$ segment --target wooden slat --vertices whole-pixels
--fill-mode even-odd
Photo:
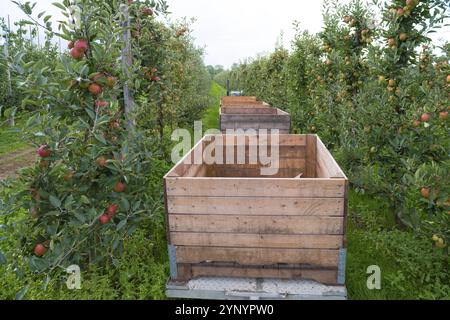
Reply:
[[[170,236],[171,240],[171,244],[179,246],[193,246],[216,247],[228,247],[251,248],[291,248],[298,249],[302,248],[307,249],[338,249],[343,247],[343,235],[287,235],[273,234],[269,235],[255,234],[240,234],[218,233],[195,233],[171,232]]]
[[[300,135],[280,134],[278,137],[278,142],[280,147],[285,146],[301,146],[306,147],[306,135]],[[250,144],[245,141],[249,141],[249,139],[261,139],[263,138],[245,136],[234,134],[230,135],[211,136],[215,139],[222,139],[222,145],[228,145],[232,144],[233,145],[242,145],[241,141],[244,141],[245,144]],[[270,145],[272,139],[270,135],[266,139],[268,145]],[[259,140],[256,140],[259,145]]]
[[[189,178],[167,177],[167,192],[168,196],[206,196],[251,197],[255,196],[268,197],[278,196],[287,197],[326,198],[336,198],[343,197],[345,193],[345,179],[277,179],[227,178]]]
[[[206,173],[206,165],[192,165],[190,166],[189,166],[185,173],[184,172],[183,176],[188,177],[193,177],[202,176],[202,172]]]
[[[252,249],[240,248],[201,247],[188,247],[178,246],[176,255],[178,263],[191,263],[196,264],[206,262],[230,262],[250,266],[255,265],[262,266],[260,265],[294,264],[322,267],[337,267],[339,258],[339,250],[309,249],[278,249],[276,250],[270,249],[250,248]]]
[[[306,159],[284,158],[279,158],[278,161],[275,161],[266,165],[262,165],[259,161],[256,164],[252,163],[251,165],[249,159],[246,159],[246,164],[215,164],[216,168],[221,167],[225,169],[255,169],[271,167],[275,167],[283,169],[288,169],[292,168],[299,169],[297,168],[304,169],[306,165]]]
[[[293,268],[261,268],[222,266],[195,264],[191,265],[189,269],[185,269],[183,264],[179,264],[180,276],[182,279],[187,280],[199,277],[225,277],[244,278],[295,279],[304,279],[317,281],[324,284],[332,285],[337,284],[337,270],[333,269],[315,269]]]
[[[290,115],[276,115],[276,116],[265,114],[260,114],[258,115],[223,115],[222,118],[222,122],[232,122],[230,123],[237,122],[245,122],[252,123],[257,122],[261,123],[280,122],[285,122],[289,123],[290,119]]]
[[[305,174],[307,178],[315,178],[316,176],[316,163],[317,155],[316,157],[317,149],[317,136],[313,135],[308,135],[306,139],[307,139],[306,148],[306,167]]]
[[[189,214],[236,215],[240,214],[245,215],[287,215],[310,216],[343,216],[344,212],[344,198],[283,198],[275,194],[272,198],[250,197],[243,199],[239,197],[198,197],[194,198],[184,197],[168,197],[168,212],[172,214]]]
[[[215,168],[214,177],[239,178],[245,177],[252,178],[294,178],[304,171],[304,168],[280,168],[276,171],[267,173],[263,171],[259,168],[230,168],[226,166],[219,166]]]
[[[254,216],[232,215],[187,215],[169,214],[169,228],[171,232],[209,232],[232,233],[269,234],[281,234],[288,235],[292,234],[329,235],[342,235],[344,230],[343,221],[343,217],[304,216]]]
[[[346,179],[345,175],[330,153],[321,140],[317,137],[317,168],[321,175],[320,177],[325,174],[326,174],[328,178],[342,178]]]
[[[306,148],[302,146],[278,146],[278,155],[280,159],[306,159]],[[237,160],[237,152],[245,149],[245,159],[249,159],[250,150],[256,154],[251,155],[260,158],[260,151],[262,155],[263,150],[257,145],[248,145],[241,148],[236,146],[232,147],[228,147],[224,146],[223,149],[223,153],[226,158],[228,152],[234,153],[234,160],[233,165]],[[274,149],[275,151],[275,146],[273,146],[273,151],[271,145],[267,145],[267,150],[264,150],[264,155],[271,156]]]
[[[248,121],[244,119],[241,121],[230,121],[222,120],[221,125],[221,130],[228,129],[241,129],[245,130],[250,129],[260,130],[261,129],[265,129],[270,130],[268,129],[290,130],[290,122],[282,120],[278,121],[275,117],[271,122],[256,122]]]
[[[278,114],[278,113],[277,109],[264,107],[260,106],[253,106],[249,105],[247,106],[237,106],[233,107],[227,106],[223,106],[221,109],[222,116],[223,118],[221,119],[226,119],[230,116],[235,115],[234,118],[239,120],[240,121],[239,117],[244,117],[252,115],[252,116],[261,115],[271,115],[273,116]]]

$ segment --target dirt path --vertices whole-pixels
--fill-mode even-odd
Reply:
[[[8,177],[13,177],[17,174],[17,170],[31,165],[36,159],[35,150],[33,149],[23,149],[4,155],[0,155],[0,181]]]

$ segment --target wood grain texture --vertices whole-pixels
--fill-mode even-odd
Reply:
[[[280,168],[274,172],[265,173],[259,168],[231,168],[227,166],[219,166],[214,168],[214,174],[209,176],[211,177],[238,178],[246,177],[251,178],[294,178],[304,171],[304,167],[300,168]]]
[[[273,108],[269,108],[262,106],[252,105],[248,105],[230,106],[226,105],[221,107],[221,112],[223,119],[226,119],[234,114],[234,118],[240,119],[242,117],[249,115],[269,115],[273,116],[278,114],[277,109]]]
[[[321,140],[317,137],[317,150],[316,148],[317,155],[316,164],[317,176],[320,178],[339,178],[348,179],[343,172]]]
[[[288,235],[292,234],[329,235],[342,235],[344,230],[343,221],[343,217],[302,216],[253,216],[231,215],[187,215],[169,214],[169,228],[171,232],[194,232],[239,233],[262,234],[279,234]]]
[[[249,266],[256,265],[260,266],[262,265],[295,264],[323,268],[331,267],[335,268],[338,264],[339,254],[339,250],[313,249],[279,249],[275,250],[266,248],[253,248],[249,249],[245,248],[198,247],[187,247],[181,246],[177,248],[177,262],[181,263],[196,264],[206,262],[230,262]]]
[[[317,150],[317,136],[315,135],[307,135],[306,152],[306,164],[305,177],[310,178],[315,178],[316,176],[316,172]]]
[[[257,234],[239,234],[217,233],[197,233],[175,232],[171,232],[170,237],[173,245],[182,246],[227,247],[252,248],[271,248],[294,249],[338,249],[342,247],[343,243],[343,235],[289,235],[273,234],[269,235]]]
[[[188,196],[192,197],[201,196],[218,196],[241,197],[252,197],[256,196],[263,197],[271,197],[275,196],[305,198],[335,198],[344,197],[345,191],[345,179],[282,179],[276,178],[272,179],[266,178],[259,179],[245,178],[187,178],[167,177],[167,192],[168,196]]]
[[[333,269],[315,269],[293,268],[278,268],[256,267],[222,266],[203,264],[193,264],[191,265],[179,264],[180,277],[184,280],[201,277],[225,277],[244,278],[295,279],[305,279],[317,281],[324,284],[333,285],[337,284],[337,270]]]
[[[271,198],[257,197],[250,197],[243,199],[240,197],[198,197],[194,199],[187,197],[167,197],[168,206],[167,211],[172,214],[199,214],[222,215],[285,215],[308,216],[344,216],[344,198],[285,198],[275,195]]]

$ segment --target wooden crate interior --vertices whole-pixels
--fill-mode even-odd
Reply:
[[[320,139],[315,135],[279,135],[279,152],[278,173],[273,175],[263,175],[260,169],[269,167],[272,154],[272,148],[270,142],[268,144],[266,157],[266,150],[263,154],[265,161],[261,161],[259,150],[259,138],[255,136],[251,137],[247,136],[238,138],[234,135],[212,136],[210,141],[204,141],[196,146],[167,176],[172,177],[189,177],[260,178],[346,178],[342,171]],[[195,155],[200,156],[202,151],[216,143],[217,139],[222,139],[217,144],[223,153],[224,163],[207,164],[203,162],[195,162]],[[211,152],[214,156],[216,152]],[[240,156],[238,163],[238,153]]]

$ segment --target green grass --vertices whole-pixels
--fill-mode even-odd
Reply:
[[[215,82],[213,82],[211,88],[210,94],[214,102],[212,106],[206,110],[204,117],[202,118],[204,130],[215,129],[220,129],[219,119],[220,99],[221,97],[226,95],[226,90],[219,85]]]
[[[399,230],[395,226],[393,215],[388,208],[387,203],[381,199],[376,199],[351,192],[349,202],[348,232],[347,236],[348,244],[347,271],[347,287],[350,299],[362,299],[366,300],[383,299],[448,299],[448,292],[450,292],[450,277],[448,270],[449,256],[441,250],[434,247],[429,239],[425,239],[410,231]],[[369,290],[366,283],[369,275],[365,273],[368,267],[374,265],[379,266],[381,270],[381,290]]]
[[[20,130],[26,120],[18,118],[16,122],[16,127],[11,127],[6,124],[0,125],[0,155],[20,150],[25,149],[29,147],[27,143],[23,141]]]

